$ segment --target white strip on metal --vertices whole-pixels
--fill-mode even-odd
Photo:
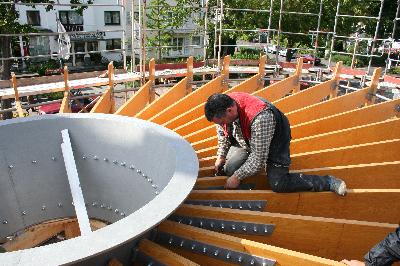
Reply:
[[[79,226],[81,232],[81,236],[87,235],[91,233],[91,229],[88,216],[80,183],[75,161],[68,131],[68,128],[61,131],[63,142],[61,145],[63,155],[69,183],[72,197]]]

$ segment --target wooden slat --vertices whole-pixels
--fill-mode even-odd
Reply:
[[[396,105],[400,104],[400,99],[398,99],[368,106],[363,108],[342,113],[296,125],[291,127],[292,135],[293,139],[301,138],[310,136],[334,131],[363,125],[377,122],[392,118],[393,117],[399,117],[400,113],[396,109]]]
[[[278,100],[274,101],[274,105],[281,111],[284,113],[299,109],[320,102],[325,98],[331,95],[335,95],[333,96],[336,97],[337,92],[336,92],[339,81],[339,75],[341,67],[340,61],[336,66],[336,70],[334,75],[332,79],[304,90],[300,91],[289,96]],[[335,91],[333,94],[331,91]]]
[[[56,235],[64,231],[65,225],[72,221],[59,221],[61,222],[38,226],[34,226],[25,230],[25,232],[20,235],[7,243],[3,244],[3,247],[8,251],[13,251],[25,249],[34,247],[42,243]]]
[[[344,112],[359,108],[364,105],[369,88],[365,88],[360,90],[337,97],[323,102],[318,103],[286,113],[285,114],[289,120],[289,121],[292,126],[314,120]]]
[[[213,146],[211,147],[199,150],[196,151],[196,154],[199,159],[202,158],[208,157],[212,156],[216,154],[218,148],[216,147],[218,146]]]
[[[290,77],[289,77],[257,91],[253,93],[253,95],[265,98],[266,99],[271,102],[275,101],[283,97],[292,91],[298,91],[300,88],[299,78],[300,79],[303,61],[302,57],[297,60],[297,65],[295,74]]]
[[[215,174],[215,170],[214,166],[208,166],[206,167],[201,167],[199,170],[198,175],[199,179],[201,177],[206,177],[213,176]]]
[[[17,86],[17,81],[15,73],[12,73],[11,76],[11,80],[12,86],[14,90],[15,100],[15,106],[17,110],[18,117],[24,117],[24,112],[23,112],[21,103],[19,98],[19,94]]]
[[[139,251],[140,251],[152,258],[158,262],[167,265],[199,265],[163,247],[149,240],[145,239],[142,239],[138,247]]]
[[[277,265],[291,265],[343,265],[338,262],[301,253],[274,246],[259,243],[249,240],[239,238],[194,227],[169,221],[165,221],[159,226],[159,230],[183,237],[231,250],[248,253],[257,256],[273,259],[277,261]]]
[[[193,142],[197,142],[210,137],[215,136],[216,136],[216,129],[215,125],[212,125],[192,133],[185,136],[184,137],[187,141],[193,143]]]
[[[212,137],[207,138],[197,142],[192,143],[192,146],[194,150],[198,150],[205,149],[209,147],[216,146],[218,145],[218,141],[216,136],[212,136]]]
[[[376,98],[376,94],[382,70],[381,68],[376,68],[373,73],[371,81],[371,85],[370,85],[368,94],[369,96],[366,101],[366,105],[370,105],[375,103]]]
[[[309,169],[302,169],[290,172],[301,172],[306,174],[327,175],[333,175],[341,178],[345,180],[348,188],[373,189],[373,188],[380,189],[400,189],[400,161],[396,161],[392,162],[376,163],[367,164],[340,166]]]
[[[207,157],[199,159],[199,164],[200,168],[205,167],[213,166],[215,161],[217,158],[217,156],[209,156],[211,157]]]
[[[400,139],[398,139],[385,141],[356,145],[332,149],[291,155],[292,162],[289,169],[307,169],[321,167],[325,167],[356,164],[361,164],[385,162],[396,161],[400,160]],[[204,160],[200,165],[208,164],[209,162]]]
[[[114,90],[114,71],[113,62],[108,63],[108,72],[107,70],[108,76],[108,88],[103,95],[99,98],[94,106],[91,110],[90,113],[103,113],[107,114],[116,112],[115,111],[115,107]]]
[[[290,149],[292,154],[308,152],[327,149],[349,146],[394,139],[399,136],[400,128],[400,119],[396,118],[396,119],[365,125],[348,129],[341,130],[319,135],[298,139],[291,141]],[[202,156],[207,155],[208,150],[199,150],[197,152],[199,159]]]
[[[193,190],[187,200],[264,200],[267,202],[266,206],[262,211],[311,216],[316,216],[329,218],[389,223],[397,224],[400,220],[400,208],[397,207],[400,200],[400,189],[350,189],[345,197],[339,197],[331,192],[325,192],[277,193],[265,190],[253,190],[249,191],[239,190],[235,191],[229,190],[214,190],[210,191],[202,190]]]
[[[207,177],[198,178],[195,185],[195,189],[205,189],[209,187],[215,187],[224,186],[226,182],[227,177],[225,176],[214,176],[210,175]],[[265,173],[262,172],[254,176],[248,177],[240,183],[245,184],[254,184],[256,185],[256,189],[270,189],[269,185],[267,183],[267,179]],[[213,170],[212,169],[213,173],[215,172],[214,168]]]
[[[208,121],[204,115],[197,118],[193,121],[191,121],[174,129],[174,131],[182,136],[184,136],[196,131],[200,130],[209,126],[211,126],[215,124],[213,123]]]
[[[380,223],[316,217],[274,213],[237,210],[184,204],[179,207],[175,214],[185,216],[227,220],[268,224],[274,224],[275,228],[273,232],[270,236],[262,236],[246,234],[237,236],[263,243],[265,243],[314,255],[338,260],[345,258],[356,258],[361,259],[366,252],[373,246],[381,240],[389,233],[397,228],[397,224]]]
[[[65,89],[63,99],[61,104],[59,113],[70,113],[72,112],[70,104],[70,90],[68,82],[69,77],[68,68],[67,66],[64,66],[63,72],[64,84]]]
[[[150,92],[153,85],[153,81],[149,79],[144,86],[143,86],[125,103],[114,113],[117,115],[121,115],[133,117],[134,116],[142,110],[148,104],[150,97]]]
[[[209,82],[190,94],[181,99],[161,112],[148,120],[158,124],[162,124],[190,109],[196,106],[201,102],[204,102],[211,94],[216,93],[222,93],[224,87],[223,85],[223,81],[225,77],[222,75]]]
[[[65,227],[64,231],[66,239],[69,239],[77,237],[81,235],[81,234],[78,222],[76,220],[75,222],[69,223],[65,225]]]

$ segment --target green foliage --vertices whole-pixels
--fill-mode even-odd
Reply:
[[[344,65],[349,66],[351,66],[352,58],[353,57],[349,55],[335,54],[333,55],[332,56],[332,60],[333,62],[337,62],[342,61]]]
[[[391,74],[400,75],[400,67],[395,67],[391,68],[388,72]]]
[[[246,48],[241,48],[240,51],[232,55],[231,59],[247,59],[251,60],[254,59],[258,60],[260,57],[260,51],[258,50]]]
[[[38,63],[31,63],[30,67],[29,65],[29,69],[31,72],[35,72],[42,76],[46,75],[46,71],[49,70],[53,70],[58,69],[60,68],[60,64],[59,61],[52,59],[49,60],[44,62]]]

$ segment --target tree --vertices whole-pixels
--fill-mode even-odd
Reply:
[[[15,4],[21,1],[17,0],[13,0],[14,4],[1,4],[0,13],[0,34],[14,34],[31,32],[35,32],[35,29],[28,25],[22,25],[18,22],[19,14],[15,8]],[[2,58],[9,58],[11,54],[10,45],[12,38],[11,36],[0,35],[0,47],[2,54]],[[6,80],[10,79],[11,75],[10,71],[12,63],[12,60],[8,59],[4,59],[3,70],[1,77],[1,79]],[[86,3],[88,6],[73,7],[79,12],[83,12],[84,9],[91,4],[93,4],[94,0],[88,0],[84,2],[79,0],[70,0],[70,4],[77,4]],[[52,10],[53,8],[54,1],[36,0],[27,0],[23,3],[49,3],[49,5],[45,7],[47,11]],[[11,100],[2,100],[1,105],[2,109],[6,109],[11,108]],[[12,112],[3,114],[3,119],[7,119],[12,118]]]
[[[176,31],[187,23],[194,13],[199,11],[199,0],[176,0],[174,5],[169,4],[167,0],[152,0],[149,5],[146,14],[147,19],[146,24],[147,28],[156,30],[155,34],[150,34],[147,40],[147,45],[157,48],[157,54],[158,60],[161,60],[163,51],[164,51],[163,46],[167,46],[171,45],[171,40]],[[192,8],[185,8],[189,6]]]

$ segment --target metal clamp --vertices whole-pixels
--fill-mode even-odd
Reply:
[[[176,215],[171,215],[168,219],[176,222],[193,226],[205,229],[212,231],[233,233],[237,233],[251,235],[263,235],[261,236],[271,235],[276,225],[271,224],[267,224],[251,223],[237,221],[221,220],[205,218],[193,217],[182,216]]]
[[[276,263],[276,261],[266,258],[256,256],[246,253],[235,251],[204,243],[198,241],[185,238],[168,233],[164,232],[158,232],[155,238],[155,242],[157,243],[187,250],[195,253],[224,261],[238,265],[270,266],[274,266]]]

